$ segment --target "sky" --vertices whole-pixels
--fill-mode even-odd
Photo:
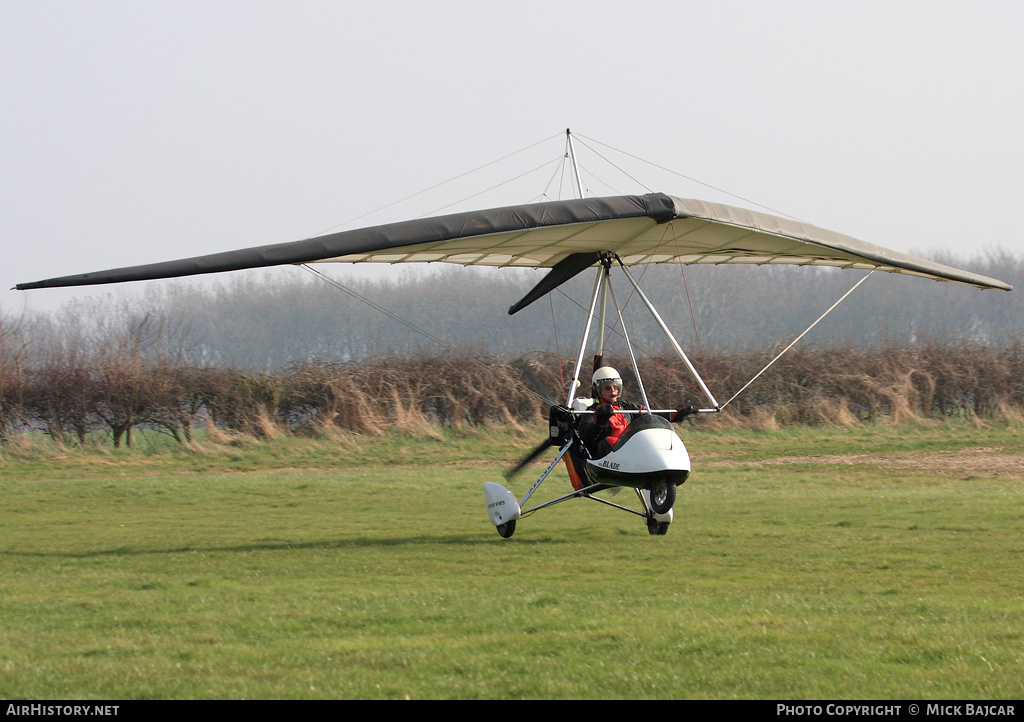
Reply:
[[[68,299],[113,292],[111,287],[16,292],[15,283],[307,238],[329,230],[401,220],[444,208],[455,211],[571,196],[555,175],[568,127],[577,135],[588,195],[654,191],[772,211],[902,252],[971,258],[994,250],[1024,255],[1024,239],[1015,220],[1024,190],[1024,63],[1024,4],[1018,2],[780,1],[454,1],[153,0],[115,1],[0,0],[0,311],[51,310]],[[415,194],[485,165],[482,171],[439,189],[447,201]],[[628,181],[607,184],[611,169],[630,163]],[[473,195],[535,167],[520,183]],[[365,273],[397,273],[388,266]]]

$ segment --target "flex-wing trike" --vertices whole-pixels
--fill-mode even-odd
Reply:
[[[712,403],[710,408],[691,409],[696,413],[712,413],[720,410],[719,405],[662,319],[625,266],[612,252],[597,255],[600,264],[572,382],[564,405],[552,406],[549,413],[549,438],[505,475],[507,482],[551,447],[558,447],[558,453],[520,501],[507,487],[491,482],[485,483],[485,497],[490,520],[503,538],[513,536],[518,520],[535,512],[574,499],[588,499],[642,517],[651,535],[664,535],[672,521],[677,489],[690,476],[689,452],[670,421],[682,417],[681,409],[653,409],[649,403],[633,350],[611,282],[611,266],[617,262],[639,298],[651,314],[705,396]],[[628,425],[611,449],[602,454],[583,438],[582,430],[596,413],[593,399],[573,398],[580,385],[580,375],[592,325],[596,317],[599,333],[594,369],[600,367],[605,345],[607,306],[609,296],[612,302],[643,402],[639,409],[615,411],[629,417]],[[527,503],[556,467],[564,460],[572,487],[571,492],[529,507]],[[640,509],[611,500],[624,488],[634,489]]]
[[[710,405],[698,413],[718,412],[732,401],[718,404],[627,269],[642,264],[731,264],[820,266],[874,272],[879,270],[988,289],[1013,290],[1009,283],[894,251],[799,221],[737,207],[654,192],[585,199],[571,135],[566,130],[567,158],[571,158],[578,198],[470,211],[334,232],[297,241],[259,246],[189,258],[52,278],[16,285],[19,290],[81,286],[151,280],[297,264],[353,296],[360,295],[312,270],[311,263],[450,263],[469,266],[550,269],[546,276],[508,312],[515,313],[589,267],[599,270],[573,378],[563,405],[552,406],[550,437],[512,471],[519,471],[556,445],[559,453],[521,501],[499,484],[485,485],[490,518],[502,536],[512,536],[517,519],[572,498],[587,498],[626,508],[595,495],[627,488],[636,489],[643,516],[652,534],[663,534],[670,523],[677,487],[687,479],[691,467],[685,447],[667,419],[675,410],[654,410],[648,402],[629,340],[625,337],[643,405],[612,450],[605,455],[590,452],[580,436],[580,427],[594,410],[588,401],[575,398],[591,325],[598,312],[600,334],[596,356],[603,355],[606,299],[610,296],[618,314],[617,325],[626,336],[608,277],[613,264],[619,266],[682,360]],[[525,505],[556,466],[564,459],[574,488],[571,493],[527,509]],[[865,275],[846,295],[867,279]]]

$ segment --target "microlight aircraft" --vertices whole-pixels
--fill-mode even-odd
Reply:
[[[485,482],[484,494],[489,518],[501,537],[511,537],[521,517],[571,499],[588,498],[642,517],[652,535],[665,534],[672,520],[677,489],[690,475],[690,460],[685,446],[668,419],[678,415],[678,409],[653,409],[649,403],[612,285],[612,270],[621,276],[651,314],[704,397],[695,414],[713,414],[723,410],[629,270],[633,266],[655,263],[704,264],[807,265],[905,274],[988,289],[1013,290],[1001,281],[897,252],[801,222],[731,206],[657,193],[584,198],[570,132],[565,132],[580,198],[464,212],[332,233],[303,240],[157,263],[54,278],[15,286],[19,290],[82,286],[171,278],[291,264],[335,263],[442,263],[550,270],[508,313],[512,315],[590,268],[597,271],[573,375],[563,402],[550,406],[548,438],[506,474],[506,482],[554,446],[559,451],[521,501],[501,483]],[[597,322],[595,369],[604,353],[609,300],[627,347],[643,403],[616,444],[606,455],[597,457],[580,438],[581,421],[596,414],[591,401],[576,394],[593,369],[583,369],[592,327]],[[556,466],[564,459],[573,490],[529,508],[525,505]],[[639,510],[608,499],[624,488],[636,490]]]

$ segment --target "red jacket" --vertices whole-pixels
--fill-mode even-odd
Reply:
[[[634,403],[621,401],[612,405],[613,412],[607,423],[598,426],[595,417],[590,417],[581,425],[581,438],[591,449],[593,444],[603,440],[607,442],[608,448],[613,447],[618,441],[632,419],[632,415],[627,415],[615,412],[622,410],[636,411],[641,408]],[[592,408],[596,411],[602,403],[599,399],[595,399],[595,403]]]
[[[609,420],[610,430],[604,438],[613,448],[629,424],[631,417],[620,413],[613,413]],[[622,406],[618,403],[612,405],[613,412],[621,411]]]

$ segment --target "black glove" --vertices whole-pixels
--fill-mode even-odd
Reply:
[[[595,415],[595,424],[601,427],[609,425],[610,418],[613,412],[611,403],[602,403],[597,408]]]
[[[698,409],[693,404],[687,401],[679,407],[677,407],[675,415],[671,419],[672,422],[677,422],[683,420],[686,416],[698,413]]]

